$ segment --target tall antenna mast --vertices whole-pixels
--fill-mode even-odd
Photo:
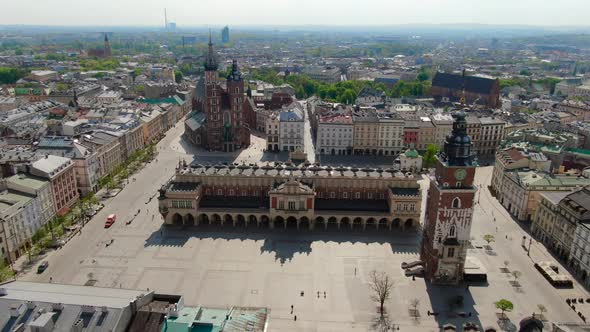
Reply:
[[[166,8],[164,8],[165,20],[165,30],[169,29],[168,28],[167,15],[167,13]]]

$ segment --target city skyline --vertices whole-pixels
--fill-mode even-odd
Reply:
[[[71,0],[55,0],[44,2],[25,1],[4,3],[4,11],[11,14],[1,20],[0,25],[19,25],[86,26],[91,25],[114,26],[164,26],[164,8],[167,8],[168,22],[176,22],[179,26],[232,25],[317,25],[330,26],[436,24],[471,24],[549,26],[589,26],[580,12],[590,11],[590,4],[581,0],[565,0],[558,3],[541,3],[537,0],[500,0],[492,2],[486,1],[450,0],[445,1],[427,0],[409,3],[399,1],[369,0],[361,2],[349,0],[339,1],[337,7],[335,1],[287,0],[274,1],[268,0],[256,0],[245,2],[229,0],[226,8],[233,8],[229,11],[219,11],[217,2],[209,0],[190,3],[178,0],[164,2],[131,0],[120,1],[106,0],[96,4],[81,3]],[[256,7],[263,8],[275,8],[271,11],[251,10]],[[290,13],[285,15],[279,13]]]

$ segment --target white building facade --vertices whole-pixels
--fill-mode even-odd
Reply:
[[[320,118],[318,124],[318,128],[316,144],[316,154],[341,155],[348,155],[352,154],[352,150],[354,139],[354,130],[352,118],[350,115],[337,114],[326,116]]]
[[[282,110],[279,114],[279,146],[281,151],[289,151],[304,150],[304,118],[303,109],[299,107],[289,107],[288,109]]]

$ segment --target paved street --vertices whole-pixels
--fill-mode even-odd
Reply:
[[[179,158],[200,163],[271,160],[273,155],[263,153],[264,142],[255,136],[250,149],[232,154],[205,152],[190,147],[180,141],[183,126],[177,125],[158,145],[160,153],[155,161],[136,174],[137,182],[132,182],[116,197],[105,202],[105,206],[84,229],[82,233],[49,257],[49,267],[41,276],[31,273],[19,278],[26,280],[65,283],[153,290],[163,293],[184,294],[186,304],[225,307],[234,305],[271,307],[270,331],[361,331],[374,330],[373,323],[377,317],[377,305],[371,301],[367,283],[370,270],[385,271],[395,279],[393,294],[387,305],[390,321],[401,326],[402,331],[438,331],[438,326],[448,322],[462,323],[461,319],[449,317],[447,301],[452,295],[463,295],[465,306],[454,311],[472,312],[473,316],[465,320],[478,322],[484,326],[497,324],[493,302],[505,297],[514,303],[515,311],[507,315],[517,327],[520,319],[533,313],[540,303],[548,308],[547,317],[561,321],[580,321],[576,314],[565,304],[565,297],[589,297],[578,285],[572,290],[556,290],[534,269],[532,260],[552,259],[542,246],[534,244],[529,258],[520,246],[520,239],[524,233],[486,189],[481,190],[472,232],[475,242],[482,243],[481,236],[487,233],[497,236],[491,253],[478,248],[471,251],[485,264],[489,274],[489,285],[466,288],[435,287],[420,279],[413,280],[403,275],[400,264],[418,259],[419,238],[418,232],[350,233],[301,232],[289,233],[278,230],[261,232],[251,229],[162,228],[162,221],[157,211],[156,190],[171,177]],[[509,269],[518,269],[524,274],[519,280],[522,289],[511,287],[509,275],[500,271],[504,260],[509,260]],[[476,180],[477,184],[490,184],[492,167],[478,169]],[[409,303],[414,297],[420,300],[418,320],[409,316]],[[116,213],[119,219],[111,229],[104,229],[104,220],[110,213]],[[139,208],[142,212],[129,226],[124,225]],[[436,318],[427,315],[427,310],[440,312]],[[297,322],[290,312],[290,305],[294,305]],[[590,304],[584,304],[583,309],[590,315]]]

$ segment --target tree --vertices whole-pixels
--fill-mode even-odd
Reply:
[[[0,67],[0,84],[13,84],[17,82],[17,81],[27,75],[27,72],[24,71],[20,69],[11,67]]]
[[[382,319],[384,316],[384,304],[390,297],[393,286],[393,280],[386,273],[373,270],[369,276],[370,287],[373,292],[372,299],[380,304],[380,315]]]
[[[483,234],[483,238],[488,244],[488,245],[492,242],[494,242],[494,238],[495,239],[493,235],[489,234],[485,234],[484,236]]]
[[[424,168],[428,168],[433,167],[436,161],[436,157],[435,157],[439,150],[438,146],[437,146],[433,144],[428,144],[426,151],[423,157],[423,166]]]
[[[182,82],[183,77],[183,73],[181,71],[177,70],[176,69],[174,73],[175,75],[175,82],[178,83]]]
[[[420,302],[421,301],[417,298],[413,298],[410,302],[410,306],[412,307],[414,317],[418,317],[418,312],[417,307],[419,306]]]
[[[538,304],[537,306],[541,314],[541,317],[543,317],[544,313],[546,313],[548,311],[545,305],[541,304]]]
[[[9,266],[5,264],[4,260],[1,260],[0,263],[0,282],[4,282],[14,277],[14,273],[13,269]]]
[[[502,299],[494,303],[497,309],[501,310],[501,314],[504,319],[504,313],[507,312],[511,312],[513,309],[514,308],[513,303],[508,300],[504,299]]]
[[[516,270],[512,271],[511,273],[515,280],[515,281],[523,274],[520,271]]]

